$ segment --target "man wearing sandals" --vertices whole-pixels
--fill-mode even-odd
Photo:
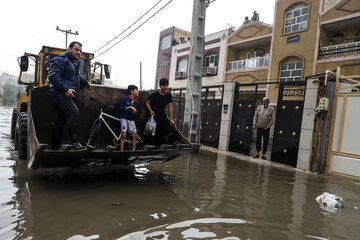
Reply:
[[[256,147],[257,153],[252,157],[255,158],[259,158],[261,153],[261,159],[266,160],[266,156],[265,156],[267,149],[269,139],[269,135],[270,129],[274,122],[274,109],[273,107],[269,105],[270,101],[269,97],[264,97],[263,100],[263,104],[258,107],[255,112],[255,114],[253,120],[253,129],[257,128],[256,139]],[[263,138],[263,147],[261,152],[261,146],[262,140]]]

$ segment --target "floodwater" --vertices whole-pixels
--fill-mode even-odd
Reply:
[[[137,239],[225,239],[360,239],[360,233],[360,189],[360,183],[336,177],[320,176],[267,163],[241,160],[226,154],[201,150],[199,154],[181,156],[169,162],[134,167],[114,166],[105,168],[99,167],[77,170],[61,169],[27,170],[25,161],[16,161],[17,156],[9,135],[12,109],[0,107],[0,239],[52,240],[62,239],[79,240],[102,239],[130,240]],[[315,198],[324,192],[330,192],[345,199],[345,207],[336,211],[330,211],[320,207]]]

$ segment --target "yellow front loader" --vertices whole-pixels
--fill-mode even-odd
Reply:
[[[26,53],[18,59],[20,70],[18,85],[26,85],[26,93],[19,92],[17,95],[17,107],[13,109],[11,129],[11,138],[14,139],[15,145],[15,149],[18,150],[18,159],[27,159],[28,112],[28,108],[29,94],[31,89],[48,86],[49,82],[48,75],[50,60],[54,57],[64,53],[67,49],[55,48],[56,47],[43,46],[39,53],[39,54]],[[104,85],[104,78],[110,78],[111,69],[109,65],[98,63],[100,62],[91,63],[95,54],[83,52],[80,57],[80,73],[82,76],[93,84]],[[41,102],[31,104],[42,104]],[[93,72],[91,71],[91,67],[93,68]]]

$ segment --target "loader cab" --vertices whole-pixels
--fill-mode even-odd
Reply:
[[[56,56],[63,54],[67,50],[65,49],[43,46],[43,47],[38,55],[26,53],[21,57],[18,60],[19,65],[21,70],[19,76],[18,84],[22,85],[26,85],[36,87],[40,87],[48,85],[49,83],[48,75],[50,64],[51,59]],[[85,79],[90,80],[91,66],[91,61],[94,57],[94,55],[90,53],[83,52],[81,55],[79,60],[80,64],[80,73]]]
[[[22,55],[19,59],[18,57],[18,63],[20,67],[20,72],[18,80],[18,84],[21,85],[34,85],[36,81],[36,75],[38,64],[38,56],[34,54],[29,53],[25,53],[23,57]]]
[[[93,84],[105,85],[105,78],[108,79],[110,78],[111,71],[111,67],[109,65],[100,63],[101,62],[95,62],[92,66],[93,71],[91,75],[90,82]]]

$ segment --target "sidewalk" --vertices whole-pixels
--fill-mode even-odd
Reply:
[[[272,143],[269,143],[268,149],[270,150],[266,153],[267,160],[263,160],[259,158],[254,159],[252,156],[255,151],[255,143],[253,142],[251,150],[251,154],[250,156],[235,152],[227,151],[220,150],[216,148],[202,145],[200,148],[200,151],[207,151],[224,155],[232,157],[241,160],[255,163],[273,167],[290,170],[291,171],[297,171],[306,173],[310,173],[314,174],[314,173],[300,169],[296,168],[283,164],[275,162],[274,162],[270,160],[271,154]]]

